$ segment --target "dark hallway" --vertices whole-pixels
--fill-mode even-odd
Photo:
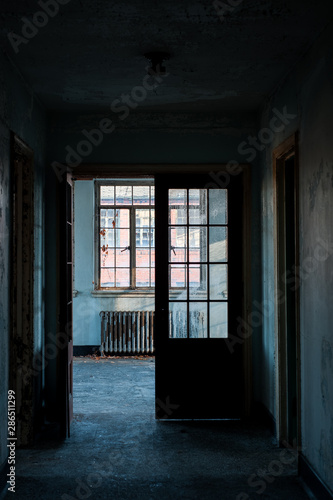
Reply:
[[[154,359],[95,359],[81,357],[74,360],[74,420],[71,432],[71,438],[62,444],[53,443],[36,446],[18,453],[17,484],[17,499],[111,499],[167,500],[172,499],[206,500],[285,499],[304,500],[308,497],[304,492],[297,477],[297,450],[280,450],[268,429],[260,424],[235,422],[156,421],[154,417]],[[160,402],[160,416],[172,412],[173,401]]]
[[[333,499],[333,0],[93,0],[1,0],[0,34],[0,500],[5,497],[70,499],[103,498],[231,498],[238,500],[257,498],[305,498],[304,483],[317,500]],[[75,358],[73,395],[73,357],[97,353],[155,356],[155,390],[152,361]]]

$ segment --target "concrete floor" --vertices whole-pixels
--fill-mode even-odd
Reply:
[[[71,438],[62,443],[39,444],[30,449],[17,450],[17,483],[15,499],[60,499],[64,500],[105,499],[195,499],[206,500],[288,499],[299,500],[308,498],[296,477],[296,452],[278,449],[269,431],[259,425],[234,422],[163,422],[154,420],[154,359],[108,359],[74,358],[74,419]]]

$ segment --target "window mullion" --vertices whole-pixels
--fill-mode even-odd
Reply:
[[[131,208],[130,209],[130,272],[131,288],[134,289],[136,288],[136,211],[133,207]]]

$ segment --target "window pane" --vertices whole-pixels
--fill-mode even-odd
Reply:
[[[155,285],[155,269],[153,268],[151,268],[151,286],[154,287]]]
[[[152,248],[151,251],[151,266],[154,267],[155,267],[155,249]]]
[[[114,246],[115,240],[114,238],[115,234],[115,230],[111,229],[101,229],[100,234],[100,244],[101,248],[107,247],[109,248]]]
[[[207,302],[189,302],[189,322],[190,320],[189,329],[189,338],[208,338],[207,306]]]
[[[140,228],[145,227],[149,227],[150,225],[150,212],[152,212],[148,209],[136,209],[136,227]]]
[[[210,338],[228,338],[228,302],[210,302]]]
[[[150,187],[151,197],[151,204],[154,205],[155,201],[155,190],[154,186],[152,186]]]
[[[213,262],[227,262],[227,231],[228,231],[227,227],[217,227],[211,226],[209,234],[209,260]]]
[[[182,205],[187,206],[187,193],[186,189],[169,189],[169,205]]]
[[[183,208],[170,208],[169,213],[169,223],[175,225],[183,225],[187,223],[187,211],[186,207],[181,207]]]
[[[149,186],[133,186],[133,204],[136,205],[149,205]]]
[[[136,246],[139,247],[149,247],[151,236],[151,232],[149,228],[137,228],[136,231]]]
[[[116,237],[116,247],[123,249],[129,245],[130,232],[129,229],[116,229],[114,230]]]
[[[207,232],[207,229],[202,227],[190,227],[189,230],[189,262],[199,262],[206,261]]]
[[[118,228],[129,228],[130,226],[130,210],[128,209],[116,209],[115,212],[115,227]]]
[[[213,264],[209,266],[210,278],[210,300],[226,300],[228,296],[227,290],[228,285],[227,280],[227,264]]]
[[[149,281],[149,268],[137,268],[136,271],[136,286],[139,287],[148,287],[150,286]]]
[[[189,224],[207,224],[207,190],[203,189],[189,189]]]
[[[184,288],[186,285],[186,266],[184,265],[180,265],[174,264],[169,266],[169,271],[170,287],[173,288]]]
[[[114,186],[100,186],[100,204],[103,205],[113,205],[114,203]]]
[[[130,270],[125,268],[124,269],[120,268],[118,269],[116,269],[116,286],[119,287],[129,287],[130,285]]]
[[[132,203],[132,186],[116,186],[116,205],[131,205]]]
[[[136,252],[136,267],[149,267],[150,263],[150,250],[148,249],[137,249]]]
[[[187,303],[181,302],[169,302],[169,311],[170,319],[169,326],[170,324],[169,337],[172,338],[187,338]]]
[[[114,287],[115,285],[115,269],[106,268],[104,269],[105,268],[101,269],[101,287]]]
[[[207,264],[202,264],[200,265],[189,265],[189,299],[206,300],[207,298]]]
[[[114,216],[114,210],[112,209],[101,209],[100,212],[100,227],[103,228],[113,228]]]
[[[155,225],[155,211],[153,208],[151,211],[150,209],[151,215],[151,226],[154,227]]]
[[[101,248],[100,262],[102,267],[113,267],[115,266],[114,255],[114,250],[111,248]]]
[[[187,195],[185,189],[169,189],[169,223],[174,225],[185,224],[187,223]]]
[[[209,189],[209,224],[227,224],[227,189]]]
[[[128,250],[123,251],[119,249],[117,249],[116,252],[116,266],[117,268],[122,267],[130,267],[130,251]]]
[[[187,227],[170,227],[170,241],[169,258],[171,262],[185,262],[187,259],[186,249],[187,243]]]
[[[152,228],[150,232],[151,234],[151,243],[150,243],[152,247],[155,247],[155,229]]]

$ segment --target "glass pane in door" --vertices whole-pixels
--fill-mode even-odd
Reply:
[[[228,263],[227,190],[219,189],[169,189],[169,317],[170,323],[169,338],[186,338],[191,339],[224,338],[228,337]]]

